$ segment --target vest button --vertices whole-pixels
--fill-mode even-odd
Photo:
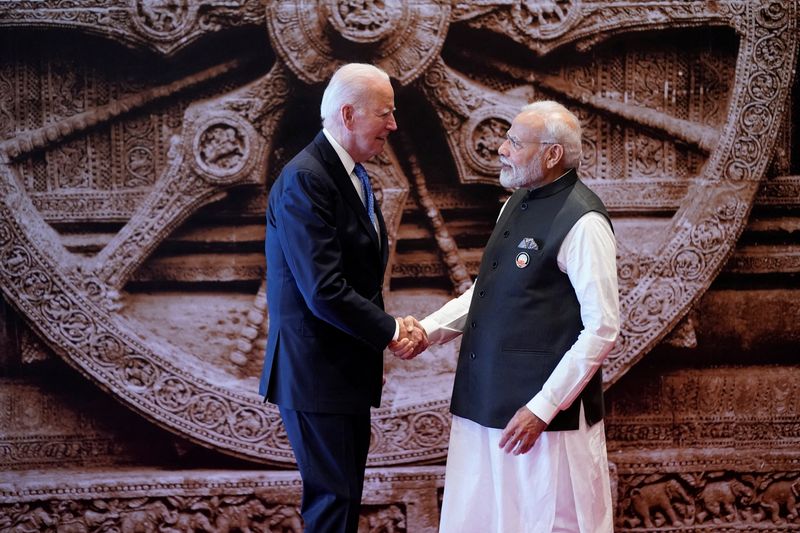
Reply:
[[[485,290],[481,290],[480,292],[479,290],[479,297],[483,298],[485,295]]]
[[[520,206],[520,207],[522,210],[526,210],[528,208],[528,204],[526,203],[522,203]]]
[[[503,233],[503,237],[506,238],[510,235],[510,231],[509,230],[505,230]]]
[[[498,264],[497,260],[493,261],[491,267],[493,268],[491,269],[496,269]]]
[[[476,359],[476,354],[473,352],[470,353],[470,357],[472,360]]]

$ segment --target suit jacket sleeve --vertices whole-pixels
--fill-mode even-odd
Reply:
[[[336,209],[347,209],[338,190],[327,177],[323,178],[310,171],[301,169],[296,172],[291,186],[287,186],[278,201],[269,207],[274,210],[277,223],[277,233],[289,267],[308,308],[317,317],[380,350],[386,347],[394,335],[396,324],[394,319],[372,301],[380,298],[381,285],[378,279],[374,288],[375,293],[364,296],[355,290],[344,274],[342,239],[341,231],[337,229]]]

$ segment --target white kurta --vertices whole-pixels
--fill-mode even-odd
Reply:
[[[613,516],[603,421],[587,429],[581,407],[580,428],[574,431],[544,432],[529,453],[519,456],[505,454],[498,445],[503,430],[484,427],[470,420],[454,416],[448,454],[440,533],[543,533],[558,532],[605,533],[613,531]],[[601,214],[591,212],[580,218],[564,239],[557,258],[559,268],[568,275],[577,297],[584,328],[538,393],[527,403],[527,407],[547,424],[578,396],[614,345],[619,329],[618,291],[616,267],[616,243],[609,224]],[[422,320],[431,343],[440,344],[456,338],[463,330],[472,296],[471,289]]]

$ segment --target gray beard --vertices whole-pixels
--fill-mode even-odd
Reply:
[[[514,166],[502,169],[499,176],[500,184],[505,187],[511,189],[517,189],[525,187],[534,188],[542,181],[542,175],[534,175],[535,169],[541,169],[544,149],[540,148],[538,152],[534,155],[528,165],[522,168]]]

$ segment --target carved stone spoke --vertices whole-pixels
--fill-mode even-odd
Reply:
[[[610,385],[617,380],[674,327],[689,310],[694,299],[705,290],[722,267],[746,221],[768,161],[763,155],[770,148],[757,142],[745,152],[738,148],[741,140],[751,138],[754,126],[766,133],[766,128],[776,128],[781,109],[769,108],[774,97],[757,90],[764,78],[788,88],[791,83],[791,75],[777,67],[776,48],[786,55],[782,59],[792,64],[797,60],[798,5],[786,6],[778,1],[764,4],[752,3],[747,6],[754,24],[742,39],[737,64],[747,66],[737,70],[737,84],[744,89],[736,92],[730,108],[741,113],[731,112],[716,146],[704,168],[698,188],[703,187],[705,194],[695,196],[673,219],[662,246],[663,251],[637,285],[621,302],[623,329],[617,347],[606,362],[606,383]],[[782,42],[773,31],[779,20],[793,37],[790,42]]]
[[[431,65],[426,74],[418,83],[420,87],[434,106],[443,126],[451,154],[459,170],[459,177],[463,183],[481,183],[496,184],[501,167],[497,151],[514,117],[525,100],[490,91],[455,71],[440,60]]]
[[[213,101],[191,106],[185,113],[183,135],[174,137],[170,149],[170,164],[147,198],[128,223],[94,259],[92,271],[102,281],[114,289],[121,289],[134,271],[150,254],[179,224],[200,207],[218,198],[222,192],[234,185],[263,183],[261,163],[282,112],[282,106],[288,90],[283,70],[277,65],[267,76],[242,89]]]

